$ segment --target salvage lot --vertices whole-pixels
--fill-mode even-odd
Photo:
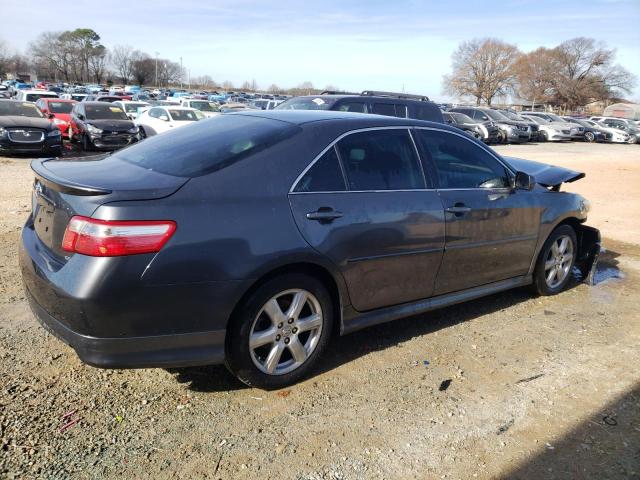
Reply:
[[[3,378],[0,401],[2,447],[0,477],[100,478],[303,478],[640,478],[640,317],[637,306],[640,299],[640,147],[633,145],[547,144],[496,147],[500,153],[548,162],[587,172],[587,178],[565,187],[592,200],[591,224],[602,230],[605,248],[595,288],[580,284],[553,298],[532,298],[526,290],[515,290],[428,314],[375,327],[334,341],[317,376],[284,391],[268,392],[243,387],[222,367],[167,370],[107,371],[81,365],[72,350],[44,332],[31,315],[21,290],[16,249],[22,224],[29,210],[31,177],[27,159],[0,159],[0,374]]]

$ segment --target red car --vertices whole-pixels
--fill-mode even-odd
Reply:
[[[73,105],[77,103],[75,100],[71,100],[56,98],[40,98],[36,103],[36,105],[46,117],[56,124],[64,137],[69,138],[70,118],[70,113],[73,107]]]

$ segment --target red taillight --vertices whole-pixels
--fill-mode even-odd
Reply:
[[[92,256],[106,257],[158,252],[170,238],[176,230],[176,223],[172,221],[108,221],[79,216],[75,216],[70,219],[65,232],[62,244],[62,250]]]

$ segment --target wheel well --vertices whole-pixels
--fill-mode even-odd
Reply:
[[[565,219],[559,223],[554,227],[554,230],[560,226],[565,225],[571,226],[576,234],[576,236],[579,236],[580,230],[582,223],[576,218],[574,217],[570,217]]]
[[[230,316],[230,322],[236,316],[237,312],[251,294],[262,285],[268,281],[280,275],[292,273],[299,273],[311,276],[321,281],[328,290],[331,296],[334,312],[334,332],[340,332],[341,319],[342,315],[341,307],[342,303],[339,289],[335,280],[331,273],[326,269],[319,265],[311,263],[295,263],[276,268],[262,276],[251,285],[236,304]]]

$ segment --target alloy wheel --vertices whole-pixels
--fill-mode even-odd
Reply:
[[[562,235],[555,240],[548,252],[545,261],[545,280],[548,287],[554,289],[561,285],[569,275],[571,266],[573,262],[573,254],[574,248],[572,239],[566,235]]]
[[[254,321],[251,327],[249,338],[249,348],[254,365],[261,371],[269,375],[281,375],[291,372],[304,364],[317,347],[322,332],[324,317],[320,303],[316,297],[308,291],[301,289],[290,289],[277,294],[264,304]]]
[[[588,142],[592,142],[595,140],[595,136],[593,132],[586,132],[585,134],[585,138]]]

